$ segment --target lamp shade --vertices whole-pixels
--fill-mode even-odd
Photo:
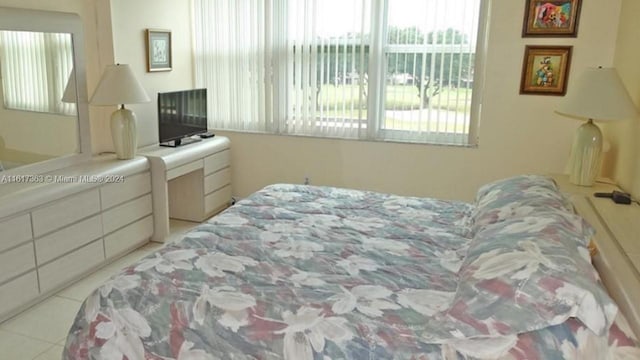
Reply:
[[[134,75],[129,65],[125,64],[116,64],[107,66],[93,95],[90,101],[91,105],[108,105],[131,104],[149,102],[150,100],[146,92]]]
[[[65,103],[77,103],[77,94],[76,84],[75,71],[72,67],[62,98],[61,101]]]
[[[560,104],[557,110],[559,114],[575,117],[602,121],[623,120],[634,118],[637,114],[636,108],[614,68],[588,68],[578,79],[572,89],[568,91],[566,96]]]

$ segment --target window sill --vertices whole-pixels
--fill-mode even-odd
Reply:
[[[242,130],[220,129],[213,128],[208,130],[215,132],[216,134],[219,132],[227,134],[233,134],[260,135],[284,137],[303,138],[315,139],[319,140],[348,141],[397,144],[408,145],[446,147],[461,148],[476,149],[480,147],[477,143],[472,144],[452,144],[432,142],[385,139],[362,139],[332,136],[321,136],[301,134],[280,134],[261,131],[249,130]]]

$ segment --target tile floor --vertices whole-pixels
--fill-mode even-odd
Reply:
[[[49,298],[18,315],[0,324],[0,358],[15,360],[60,360],[67,332],[82,302],[90,293],[94,289],[125,266],[160,248],[163,244],[155,243],[149,243],[144,246],[111,263],[62,290]],[[168,242],[178,239],[182,234],[198,224],[184,221],[171,220],[171,233]]]

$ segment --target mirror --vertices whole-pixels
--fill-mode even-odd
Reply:
[[[41,174],[85,161],[91,157],[91,152],[84,56],[84,41],[81,18],[76,14],[0,7],[0,171],[4,174]]]
[[[79,152],[78,120],[76,106],[77,99],[75,81],[73,74],[73,47],[71,34],[2,30],[0,34],[0,104],[0,170],[6,170],[19,166],[43,161]]]

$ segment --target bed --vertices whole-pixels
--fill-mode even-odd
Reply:
[[[570,204],[547,177],[520,176],[482,186],[474,203],[407,197],[344,189],[284,184],[268,186],[186,234],[181,241],[166,246],[126,268],[95,291],[84,302],[70,330],[63,355],[65,359],[545,359],[638,359],[640,352],[636,338],[601,285],[589,257],[588,244],[594,230],[573,212]]]

